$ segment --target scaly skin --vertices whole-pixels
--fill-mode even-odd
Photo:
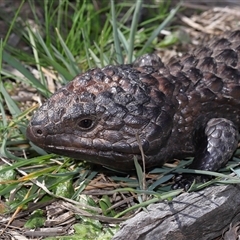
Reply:
[[[126,171],[134,169],[133,156],[137,157],[141,163],[141,155],[137,138],[138,134],[145,156],[146,168],[160,166],[167,161],[177,157],[196,156],[191,167],[206,170],[217,170],[229,160],[236,149],[240,122],[240,31],[235,31],[219,39],[215,39],[204,47],[199,48],[181,58],[174,58],[165,66],[156,55],[144,55],[131,65],[107,66],[101,69],[96,68],[79,75],[65,86],[60,89],[49,99],[44,103],[34,115],[27,129],[27,136],[35,144],[48,151],[91,162],[115,169]]]

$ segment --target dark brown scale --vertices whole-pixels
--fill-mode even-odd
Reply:
[[[195,49],[193,52],[193,53],[196,57],[197,55],[199,59],[205,58],[212,55],[213,50],[210,48],[206,46],[203,46],[205,47]]]
[[[110,65],[103,68],[96,68],[79,75],[65,86],[60,89],[36,112],[27,129],[27,136],[34,143],[47,151],[65,155],[78,159],[88,161],[122,171],[134,170],[134,157],[135,155],[141,164],[142,159],[138,138],[144,150],[146,167],[150,168],[161,165],[174,158],[193,156],[194,160],[191,168],[216,171],[230,159],[237,147],[240,122],[240,30],[226,34],[221,38],[212,40],[209,44],[194,50],[181,58],[176,57],[171,59],[165,66],[155,54],[148,54],[140,57],[132,64],[114,66]],[[192,181],[191,177],[186,180],[181,179],[175,187],[187,187]]]
[[[197,67],[202,70],[203,74],[205,72],[216,72],[216,69],[217,65],[215,59],[212,57],[206,57],[202,59],[201,59],[198,64]]]
[[[217,61],[224,62],[229,66],[236,67],[238,62],[238,56],[236,52],[234,50],[230,49],[226,49],[222,51],[220,51],[220,53],[216,56],[215,57],[215,58]]]
[[[227,49],[231,44],[230,40],[231,41],[231,39],[230,39],[231,37],[231,35],[229,36],[230,38],[229,39],[223,38],[221,38],[215,41],[212,42],[214,43],[211,43],[209,47],[215,51],[223,49]],[[213,55],[214,57],[214,54]]]

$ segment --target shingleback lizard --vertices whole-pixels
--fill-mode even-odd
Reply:
[[[167,161],[176,158],[195,156],[190,168],[215,171],[225,164],[232,156],[237,147],[240,124],[240,29],[212,41],[202,47],[196,49],[180,58],[173,58],[165,66],[155,54],[144,55],[136,60],[133,64],[115,65],[92,69],[75,77],[71,82],[61,88],[46,101],[35,113],[27,129],[27,136],[33,143],[50,152],[56,153],[102,165],[114,169],[126,171],[134,169],[133,157],[136,156],[142,163],[139,145],[139,140],[145,155],[146,168],[160,166]],[[188,184],[185,180],[181,180],[178,187]]]

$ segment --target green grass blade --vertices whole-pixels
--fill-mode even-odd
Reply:
[[[42,71],[39,58],[39,54],[37,49],[35,40],[33,34],[33,33],[30,28],[29,26],[27,29],[27,30],[33,53],[35,60],[35,64],[38,70],[40,76],[41,82],[44,86],[48,85],[46,83],[46,81]]]
[[[90,55],[88,50],[90,47],[89,41],[87,39],[87,35],[84,27],[82,30],[82,35],[84,42],[83,40],[84,44],[85,53],[88,63],[88,65],[91,69],[92,67],[92,65],[90,59]]]
[[[76,64],[75,59],[67,46],[61,36],[57,28],[56,31],[56,32],[59,39],[62,47],[68,59],[69,63],[70,64],[67,64],[69,72],[73,75],[76,75],[80,73],[78,66]]]
[[[40,91],[43,96],[47,97],[49,94],[49,93],[48,89],[35,78],[32,73],[27,70],[21,63],[9,54],[4,50],[3,51],[3,60],[5,61],[11,66],[17,70],[21,73],[27,78],[28,78],[30,83],[38,89],[38,91]]]
[[[69,81],[73,79],[74,76],[75,78],[75,75],[72,75],[68,70],[55,60],[52,60],[50,59],[46,56],[42,56],[43,59],[51,66],[55,69],[60,77],[60,78],[65,85],[68,81]],[[59,52],[56,52],[54,56],[58,58],[58,56]],[[59,56],[59,58],[62,60],[63,59],[62,56]]]
[[[17,19],[19,15],[20,10],[21,10],[23,5],[25,2],[25,0],[22,0],[17,10],[17,11],[12,20],[8,31],[7,32],[6,37],[5,35],[3,46],[5,46],[8,40],[12,30]]]
[[[116,52],[117,61],[119,64],[123,64],[124,62],[122,53],[119,40],[118,34],[118,30],[116,17],[115,6],[115,1],[113,0],[111,0],[111,8],[112,22],[113,30],[114,44]]]
[[[179,190],[173,190],[167,193],[165,193],[159,196],[141,203],[128,208],[125,210],[115,215],[115,218],[119,218],[121,216],[125,215],[126,213],[135,209],[137,209],[141,207],[145,207],[153,203],[160,202],[158,201],[167,199],[172,198],[180,194],[181,192],[182,194],[182,189],[177,189]]]
[[[94,44],[96,48],[101,56],[101,66],[105,66],[109,64],[110,64],[110,60],[106,55],[106,53],[105,55],[99,46],[95,41]]]
[[[54,67],[57,67],[57,70],[61,68],[62,71],[60,71],[64,74],[65,78],[69,79],[69,75],[70,77],[71,75],[70,80],[75,76],[80,73],[80,71],[78,68],[78,72],[75,67],[73,69],[71,62],[69,63],[67,59],[63,56],[57,48],[52,45],[53,46],[51,46],[54,51],[54,53],[55,57],[61,61],[64,65],[66,68],[67,69],[62,68],[60,64],[59,65],[56,61],[52,61]]]
[[[152,42],[158,35],[161,31],[162,30],[168,25],[178,11],[181,5],[180,3],[177,7],[172,10],[168,16],[159,26],[159,27],[154,30],[141,50],[140,52],[139,50],[138,56],[141,56],[144,52],[150,45]]]
[[[134,41],[138,24],[140,13],[142,6],[142,1],[136,1],[136,5],[132,21],[130,33],[129,45],[128,58],[128,63],[131,63],[132,61],[133,54],[135,41]]]
[[[120,42],[121,42],[125,52],[129,52],[129,45],[127,40],[124,35],[121,31],[122,30],[118,29],[118,35]],[[125,62],[120,62],[123,63]]]
[[[89,51],[89,52],[94,61],[96,66],[100,68],[101,66],[101,61],[90,48]]]
[[[10,112],[13,117],[14,118],[18,116],[21,112],[21,110],[20,110],[15,102],[10,96],[3,85],[2,81],[0,84],[0,91],[3,96],[5,100],[7,105]]]
[[[36,38],[37,39],[39,44],[40,44],[44,51],[47,56],[50,60],[54,60],[53,56],[50,50],[52,49],[48,47],[42,37],[40,33],[39,32],[35,32],[37,33],[34,33]]]
[[[63,56],[57,49],[57,48],[52,45],[51,46],[50,48],[47,46],[42,37],[37,31],[35,34],[35,36],[43,49],[46,55],[47,56],[43,55],[40,57],[43,58],[48,64],[50,66],[54,67],[54,68],[58,73],[63,81],[64,85],[65,84],[69,81],[76,75],[74,70],[72,75],[72,73],[71,73],[54,59],[57,55],[59,60],[64,61],[65,66],[68,66],[69,68],[69,65]],[[55,51],[55,55],[54,57],[54,53]],[[80,71],[80,69],[77,70]]]
[[[138,162],[137,158],[136,157],[135,155],[134,157],[134,163],[137,174],[138,179],[139,183],[139,186],[141,190],[146,190],[145,187],[146,186],[145,181],[145,173],[144,173],[142,168]]]

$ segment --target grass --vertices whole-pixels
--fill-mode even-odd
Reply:
[[[11,96],[17,88],[23,85],[37,90],[38,94],[47,99],[50,95],[48,76],[56,86],[65,84],[78,74],[90,68],[109,64],[130,63],[138,56],[156,49],[161,42],[157,41],[160,31],[170,25],[171,21],[179,9],[179,5],[169,12],[169,4],[164,3],[157,6],[153,4],[146,6],[151,10],[147,19],[139,22],[139,14],[143,6],[141,0],[134,3],[125,2],[116,4],[114,1],[103,3],[101,7],[93,5],[91,1],[75,1],[75,5],[68,1],[60,1],[58,5],[54,0],[40,2],[45,13],[42,19],[38,16],[34,2],[28,1],[34,17],[35,26],[30,22],[20,22],[24,27],[20,29],[17,20],[24,2],[19,7],[13,19],[9,23],[9,29],[5,37],[0,43],[0,93],[0,105],[1,117],[0,125],[1,147],[0,152],[3,163],[0,169],[0,194],[2,201],[0,208],[2,214],[10,213],[10,217],[1,223],[6,227],[14,223],[25,212],[34,209],[35,213],[25,219],[25,229],[41,228],[46,221],[46,216],[39,206],[50,206],[53,200],[63,200],[60,206],[76,214],[72,216],[75,233],[71,238],[82,239],[109,239],[118,228],[118,223],[132,216],[136,210],[144,208],[150,204],[165,199],[171,200],[183,190],[170,190],[171,184],[166,184],[176,171],[191,171],[182,168],[190,161],[182,161],[178,168],[164,167],[154,170],[146,175],[136,161],[137,178],[104,175],[90,168],[87,164],[65,157],[49,154],[28,142],[26,138],[26,127],[33,112],[38,106],[30,101],[23,103],[14,101]],[[28,47],[28,51],[24,51],[8,44],[9,35],[14,32],[19,35]],[[209,183],[195,186],[195,190],[225,179],[232,183],[240,181],[236,178],[218,173],[207,173],[218,177]],[[240,163],[236,157],[227,168],[232,168]],[[9,67],[18,71],[17,73],[10,71]],[[36,208],[29,207],[35,202]],[[109,223],[106,227],[102,222]],[[33,74],[35,68],[38,74]]]

